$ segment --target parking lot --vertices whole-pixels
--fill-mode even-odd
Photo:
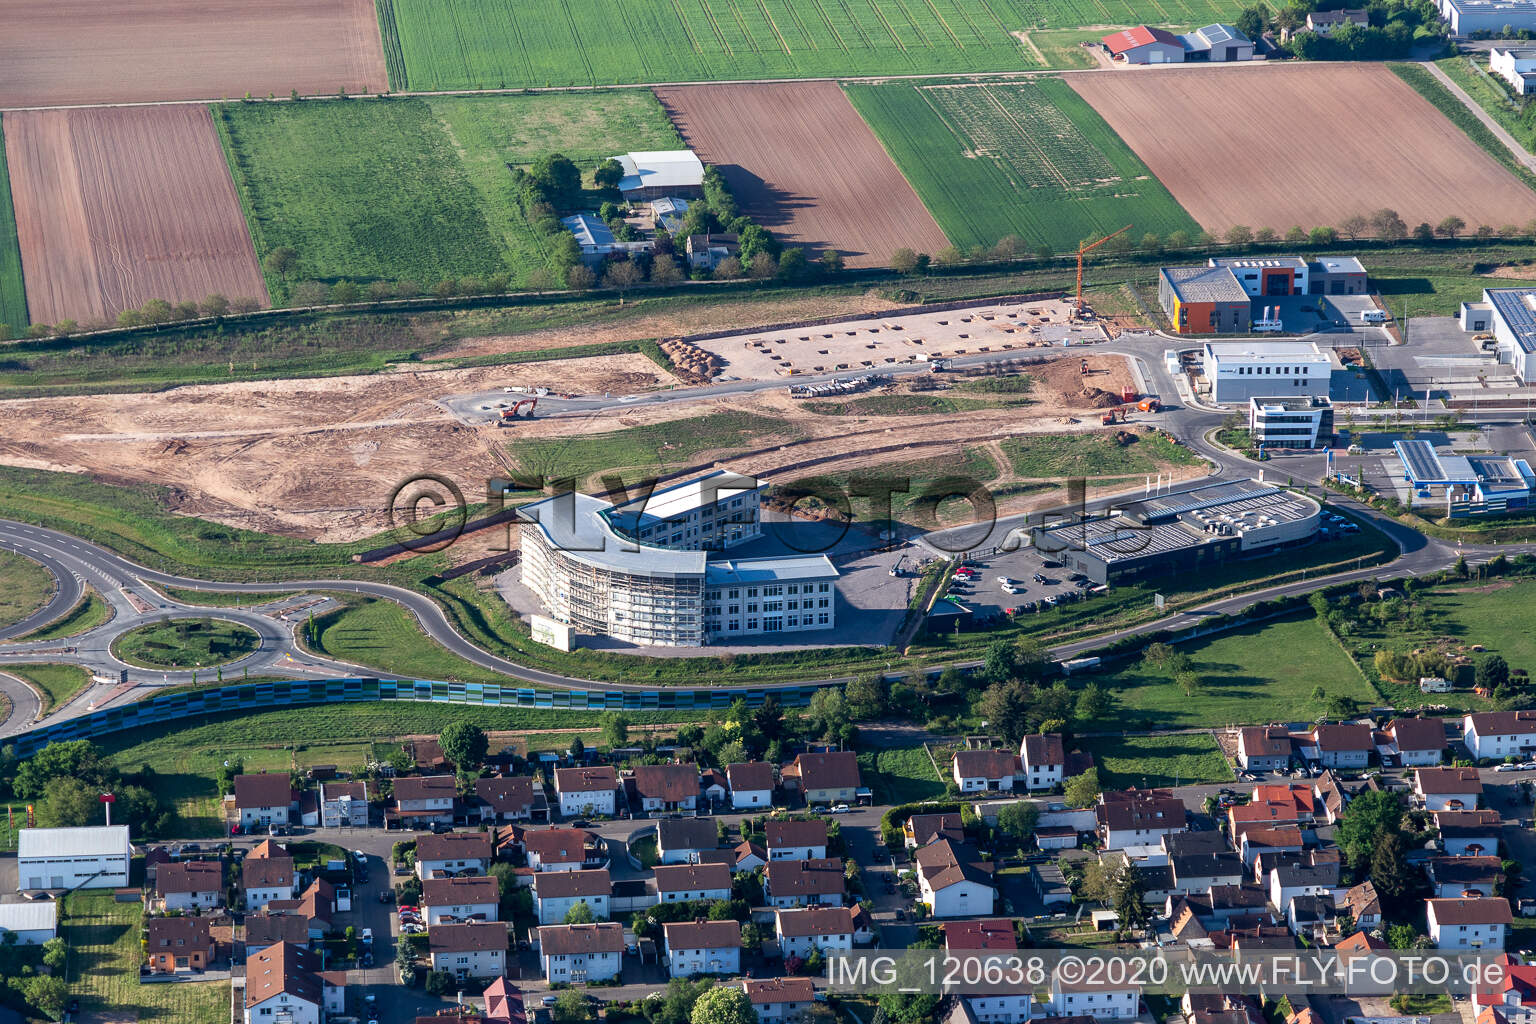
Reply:
[[[1032,547],[1023,547],[1016,551],[997,554],[989,557],[967,559],[967,566],[975,571],[967,582],[958,571],[949,591],[971,610],[977,620],[1006,615],[1009,609],[1045,610],[1053,598],[1059,603],[1078,600],[1089,592],[1091,585],[1080,586],[1070,578],[1071,572]],[[1011,581],[1012,595],[1003,589],[1003,577]]]

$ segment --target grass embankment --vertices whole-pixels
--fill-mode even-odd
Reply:
[[[50,572],[37,562],[8,550],[0,549],[0,626],[9,626],[19,622],[43,607],[53,594],[54,581]]]
[[[860,752],[859,759],[863,783],[872,789],[876,804],[901,804],[942,798],[946,791],[946,782],[938,776],[928,755],[922,745],[907,747],[871,749]]]
[[[226,981],[139,984],[139,966],[145,961],[142,942],[142,903],[118,903],[110,892],[72,892],[62,907],[59,933],[70,949],[65,975],[71,996],[80,999],[82,1013],[89,1018],[107,1015],[125,1016],[144,1024],[226,1024],[230,1014],[230,983]]]
[[[953,414],[989,408],[1015,408],[1033,404],[1030,395],[1034,382],[1028,374],[965,379],[940,392],[880,395],[871,395],[838,401],[806,401],[800,407],[819,415],[844,416],[900,416],[934,414]]]
[[[42,698],[42,714],[46,715],[56,708],[63,706],[91,682],[91,674],[84,668],[75,664],[28,664],[6,665],[0,668],[4,673],[20,678],[34,687]]]
[[[1122,446],[1113,436],[1100,432],[1090,433],[1033,435],[1011,438],[1002,442],[1003,451],[1009,456],[1014,472],[1020,476],[1061,480],[1071,477],[1111,477],[1123,474],[1154,473],[1169,467],[1189,467],[1201,464],[1203,460],[1191,450],[1172,441],[1160,433],[1134,434],[1135,440]]]
[[[1529,187],[1536,188],[1536,176],[1476,116],[1463,102],[1448,90],[1426,69],[1416,64],[1392,62],[1387,65],[1393,72],[1433,105],[1482,149]]]
[[[6,325],[0,332],[0,338],[21,335],[30,323],[26,298],[18,234],[11,194],[3,133],[3,117],[0,117],[0,325]]]
[[[315,617],[312,636],[307,625],[298,631],[305,647],[320,655],[404,678],[473,682],[504,683],[509,680],[501,673],[475,665],[427,639],[414,619],[404,608],[390,601],[340,594],[332,595],[342,606]]]
[[[1134,222],[1137,233],[1164,236],[1176,231],[1198,234],[1199,226],[1097,112],[1061,79],[1041,79],[970,85],[901,82],[847,85],[844,91],[886,148],[952,243],[962,249],[991,246],[1004,234],[1061,251],[1075,248],[1086,234],[1097,237]],[[1021,189],[1031,197],[1027,204],[1016,201]]]
[[[78,635],[100,626],[112,617],[113,609],[94,589],[87,587],[81,600],[61,618],[50,624],[16,639],[30,641],[62,639]]]
[[[1504,86],[1487,72],[1486,64],[1477,63],[1473,55],[1462,55],[1440,60],[1435,63],[1446,75],[1466,92],[1506,131],[1530,152],[1536,145],[1536,127],[1522,120],[1520,104],[1512,98]]]
[[[205,618],[192,619],[179,618],[145,625],[120,635],[113,643],[113,652],[124,662],[144,668],[175,670],[219,666],[235,661],[257,649],[261,640],[254,630],[244,625],[221,619]]]
[[[404,736],[437,735],[450,722],[465,721],[489,731],[526,732],[566,728],[601,727],[602,712],[479,707],[475,706],[392,701],[298,707],[247,714],[208,715],[106,738],[100,742],[113,761],[129,771],[146,764],[157,773],[157,791],[174,803],[183,820],[177,832],[192,838],[222,835],[223,827],[215,781],[219,767],[225,759],[240,758],[248,771],[305,769],[316,764],[332,764],[349,771],[361,769],[368,761],[386,759]],[[707,717],[708,711],[638,711],[625,713],[635,723],[685,722]]]
[[[156,585],[156,589],[172,600],[186,604],[210,607],[244,607],[260,605],[278,601],[294,596],[293,593],[265,593],[212,591],[162,585]]]

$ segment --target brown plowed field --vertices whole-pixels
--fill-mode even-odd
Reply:
[[[118,4],[97,0],[0,0],[0,107],[231,98],[288,94],[295,88],[302,94],[380,92],[388,86],[373,0],[127,0]]]
[[[1386,207],[1396,210],[1409,226],[1458,214],[1471,226],[1524,223],[1536,215],[1536,196],[1410,87],[1381,64],[1308,64],[1286,67],[1158,69],[1147,73],[1118,71],[1065,75],[1070,85],[1098,111],[1204,228],[1216,234],[1238,224],[1284,231],[1293,226],[1336,225],[1348,217]]]
[[[30,313],[35,322],[54,323],[67,317],[85,324],[110,319],[155,297],[169,301],[198,300],[212,293],[268,300],[242,211],[207,107],[181,105],[169,106],[11,112],[5,115],[6,146]]]
[[[704,162],[720,166],[743,210],[787,243],[812,249],[811,256],[829,247],[841,251],[850,267],[884,266],[898,247],[933,253],[949,244],[939,227],[836,83],[812,83],[678,87],[655,90],[683,138]]]

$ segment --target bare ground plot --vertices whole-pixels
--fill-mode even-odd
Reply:
[[[246,95],[333,94],[343,88],[352,93],[384,91],[387,79],[373,0],[143,0],[123,5],[84,0],[38,3],[33,0],[0,0],[0,69],[0,107],[236,98]]]
[[[815,250],[838,249],[851,267],[884,266],[897,248],[934,252],[948,245],[944,234],[835,82],[786,84],[702,86],[657,89],[657,95],[688,145],[707,163],[719,165],[742,209],[788,243]]]
[[[108,320],[151,299],[197,301],[212,293],[268,300],[245,220],[207,108],[198,105],[12,112],[5,116],[6,145],[30,315],[34,322],[53,323],[66,318],[86,323]]]
[[[509,467],[495,455],[507,432],[458,424],[433,401],[443,394],[495,386],[508,378],[505,369],[489,368],[189,386],[161,392],[77,398],[19,400],[0,403],[0,464],[94,474],[114,482],[156,482],[178,492],[177,511],[247,528],[339,542],[374,534],[388,526],[383,508],[394,485],[422,473],[442,473],[455,481],[471,501]],[[536,385],[622,393],[672,382],[644,355],[623,355],[516,367],[519,378]]]
[[[1290,67],[1177,69],[1148,74],[1095,73],[1066,76],[1072,87],[1099,112],[1204,228],[1217,234],[1237,224],[1286,230],[1292,226],[1336,225],[1348,217],[1386,207],[1396,210],[1410,226],[1458,214],[1470,225],[1520,223],[1536,215],[1536,196],[1385,66],[1378,64],[1308,64]]]

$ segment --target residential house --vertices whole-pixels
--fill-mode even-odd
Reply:
[[[1284,915],[1295,897],[1305,895],[1331,895],[1333,890],[1339,886],[1340,872],[1338,862],[1327,862],[1319,864],[1284,862],[1271,869],[1268,878],[1268,896],[1272,905]]]
[[[539,955],[544,976],[551,985],[606,981],[620,978],[625,943],[622,924],[614,922],[599,922],[590,924],[546,926],[538,928]]]
[[[951,957],[961,957],[967,954],[983,956],[990,953],[1005,954],[1018,950],[1013,923],[1010,919],[991,918],[978,920],[946,922],[943,926],[946,954]],[[1025,985],[1022,991],[964,996],[978,1024],[1025,1024],[1031,1017],[1031,994]]]
[[[732,232],[715,232],[688,235],[685,242],[685,249],[690,269],[700,269],[712,271],[727,258],[739,258],[739,234]]]
[[[1029,791],[1048,790],[1063,783],[1065,775],[1066,759],[1064,745],[1061,734],[1026,735],[1022,740],[1020,750],[1020,762],[1024,787]]]
[[[452,824],[456,797],[456,779],[450,775],[432,776],[415,776],[395,779],[393,783],[395,806],[394,814],[401,821],[402,827],[428,827],[433,823]]]
[[[1288,729],[1281,726],[1243,728],[1239,730],[1237,753],[1237,761],[1243,769],[1256,772],[1282,771],[1288,767],[1292,754],[1292,743]]]
[[[730,851],[734,863],[732,869],[736,873],[749,873],[766,865],[768,861],[766,848],[760,844],[749,841],[743,841]]]
[[[1114,850],[1156,842],[1165,834],[1188,830],[1184,804],[1168,790],[1146,790],[1114,791],[1102,793],[1095,808],[1098,834],[1103,849]]]
[[[907,848],[914,849],[925,846],[937,838],[946,838],[956,842],[963,842],[964,836],[961,815],[957,812],[945,812],[943,813],[919,814],[910,816],[904,824],[904,843]]]
[[[1371,726],[1362,724],[1326,724],[1316,726],[1303,743],[1303,752],[1323,766],[1341,771],[1359,772],[1368,766],[1370,755],[1375,746]]]
[[[329,829],[348,827],[366,827],[369,823],[369,803],[366,781],[328,781],[320,783],[318,805],[320,826]]]
[[[640,802],[639,809],[649,812],[692,812],[697,808],[700,790],[698,765],[690,764],[641,765],[635,768],[633,779],[635,790]]]
[[[241,867],[244,908],[247,913],[262,911],[273,901],[291,900],[297,897],[297,879],[293,861],[280,846],[267,839],[246,855]]]
[[[957,753],[952,764],[952,776],[963,793],[986,792],[1011,792],[1020,766],[1020,758],[1009,752],[998,750],[965,750]]]
[[[488,833],[474,832],[453,832],[444,834],[424,835],[417,840],[415,859],[415,874],[424,882],[431,878],[482,875],[488,873],[493,854],[492,836]]]
[[[690,922],[667,922],[662,925],[670,977],[691,977],[702,974],[727,975],[740,973],[742,944],[740,923],[734,920],[699,920]]]
[[[586,816],[611,816],[615,813],[618,784],[617,774],[611,766],[579,768],[563,768],[555,770],[555,787],[561,816],[568,818]]]
[[[508,947],[507,925],[497,922],[470,922],[431,926],[428,931],[428,948],[433,971],[451,972],[457,979],[486,979],[505,976]]]
[[[861,781],[856,755],[853,751],[820,753],[803,753],[781,771],[781,778],[786,788],[798,788],[809,806],[856,802]]]
[[[274,1020],[287,1024],[321,1024],[329,1014],[341,1014],[345,1007],[345,972],[321,972],[321,957],[300,946],[281,941],[247,958],[245,977],[244,1024],[271,1024]]]
[[[165,911],[185,911],[218,907],[224,902],[224,873],[222,860],[197,860],[161,865],[157,870],[155,888]]]
[[[1064,982],[1058,977],[1053,977],[1047,1008],[1049,1013],[1062,1016],[1085,1015],[1097,1021],[1130,1019],[1138,1016],[1140,1003],[1140,987],[1127,984],[1118,985],[1083,983],[1071,984]]]
[[[845,904],[846,888],[843,863],[835,858],[770,861],[765,872],[764,891],[768,906],[776,908],[823,905],[841,906]]]
[[[774,777],[772,766],[764,762],[749,762],[728,765],[726,769],[732,808],[736,810],[753,810],[771,807],[773,803]]]
[[[1351,887],[1346,891],[1340,910],[1353,918],[1356,928],[1366,932],[1382,927],[1382,912],[1379,897],[1372,882],[1368,879]]]
[[[1503,949],[1506,931],[1513,919],[1507,899],[1491,897],[1468,897],[1464,898],[1433,898],[1426,900],[1429,937],[1440,950]]]
[[[211,935],[210,918],[198,916],[151,917],[147,923],[146,952],[150,972],[156,974],[168,974],[180,971],[205,971],[215,960],[215,944]]]
[[[1390,950],[1390,945],[1383,940],[1375,938],[1362,929],[1338,942],[1334,948],[1341,962],[1346,964],[1358,958]]]
[[[245,915],[243,927],[245,950],[248,958],[263,949],[285,942],[305,947],[309,941],[309,921],[294,915],[285,914],[259,913]]]
[[[658,865],[652,869],[660,902],[667,903],[703,900],[730,900],[732,888],[732,872],[730,866],[722,863]]]
[[[1502,760],[1511,756],[1525,760],[1536,754],[1536,710],[1478,712],[1464,715],[1462,725],[1464,744],[1475,760]]]
[[[658,852],[659,864],[681,864],[698,862],[704,853],[718,849],[719,837],[716,824],[708,819],[686,818],[682,819],[663,819],[657,822]]]
[[[1468,767],[1427,767],[1414,770],[1413,793],[1428,811],[1450,811],[1475,810],[1482,792],[1482,786],[1477,769]]]
[[[23,902],[0,903],[0,942],[13,941],[19,945],[40,945],[57,936],[57,903],[52,900],[35,900]]]
[[[1443,721],[1436,718],[1395,718],[1384,730],[1391,740],[1390,752],[1396,755],[1402,767],[1424,767],[1438,765],[1442,759],[1446,745],[1446,734]]]
[[[612,884],[609,871],[604,868],[590,870],[536,873],[533,883],[533,891],[538,922],[542,925],[563,924],[572,908],[578,903],[586,903],[595,921],[610,917],[611,910]]]
[[[1337,913],[1334,899],[1330,893],[1306,894],[1293,897],[1285,910],[1287,924],[1293,934],[1316,944],[1324,942],[1328,933],[1337,925]]]
[[[1351,25],[1363,28],[1370,24],[1365,9],[1343,9],[1339,10],[1309,12],[1305,21],[1305,30],[1326,36],[1347,25]]]
[[[315,878],[297,899],[271,900],[266,906],[266,913],[275,916],[289,916],[304,922],[306,939],[317,941],[324,938],[331,930],[331,923],[337,910],[337,889],[334,884],[322,878]]]
[[[775,932],[783,956],[804,959],[814,951],[844,951],[852,949],[854,928],[853,913],[848,907],[814,907],[775,911]]]
[[[958,917],[992,913],[996,894],[993,884],[993,864],[986,862],[972,846],[939,840],[917,850],[914,856],[918,878],[921,901],[927,904],[934,918]]]
[[[568,828],[548,828],[536,830],[530,829],[523,832],[522,843],[529,867],[536,872],[568,872],[595,868],[607,863],[599,839],[595,834],[582,829]]]
[[[1317,800],[1317,820],[1325,824],[1335,823],[1341,817],[1349,798],[1334,772],[1330,770],[1324,770],[1321,774],[1313,778],[1312,782],[1314,795]]]
[[[741,984],[751,1003],[760,1024],[793,1024],[803,1018],[815,1001],[814,981],[807,977],[781,977],[762,979],[743,979]]]
[[[1491,985],[1474,987],[1472,994],[1472,1009],[1479,1024],[1529,1024],[1536,1019],[1536,965],[1520,963],[1506,954],[1497,958],[1502,978],[1500,982]]]
[[[521,992],[515,987],[508,984],[504,976],[493,980],[483,991],[484,1007],[481,1024],[526,1024],[528,1017]],[[435,1018],[428,1018],[427,1024],[440,1024]]]
[[[795,860],[821,859],[827,857],[828,825],[823,819],[768,821],[765,827],[767,853],[770,861],[790,859]]]
[[[699,790],[707,808],[712,809],[719,809],[724,807],[730,793],[728,777],[722,770],[712,768],[701,770],[699,776]]]
[[[481,822],[493,822],[500,823],[532,820],[535,800],[535,788],[533,778],[524,776],[499,776],[476,779],[473,791],[481,806],[480,818]]]
[[[234,801],[242,831],[250,832],[276,825],[289,825],[295,801],[289,775],[285,773],[238,774],[234,780]]]
[[[1433,897],[1442,898],[1495,896],[1501,889],[1505,879],[1500,858],[1494,856],[1474,857],[1432,857],[1425,865]]]
[[[457,923],[475,920],[495,922],[499,919],[500,894],[498,879],[488,875],[469,877],[437,877],[426,880],[422,883],[421,905],[425,913],[425,922],[429,928],[442,923]]]
[[[1445,855],[1452,856],[1479,856],[1496,854],[1501,832],[1501,820],[1498,812],[1493,810],[1469,810],[1465,811],[1440,811],[1432,814]]]

